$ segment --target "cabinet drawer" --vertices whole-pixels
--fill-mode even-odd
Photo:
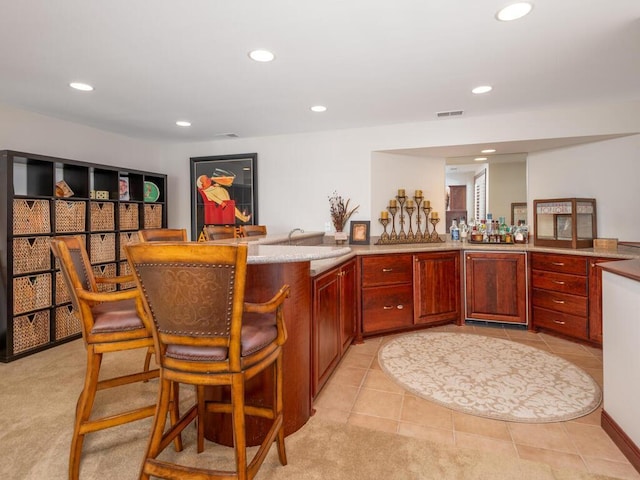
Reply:
[[[584,296],[588,295],[587,277],[540,270],[532,270],[532,287]]]
[[[534,307],[540,307],[555,311],[567,313],[578,316],[587,316],[588,308],[588,299],[585,297],[555,292],[545,290],[533,289],[532,303]]]
[[[587,339],[587,318],[554,311],[533,306],[534,327],[547,328],[567,336],[584,339]]]
[[[413,325],[413,293],[412,284],[407,286],[389,287],[378,287],[363,289],[362,298],[362,304],[363,332],[368,333],[393,329]]]
[[[382,285],[405,283],[411,283],[413,270],[412,255],[391,255],[368,257],[362,257],[362,287],[368,287]]]
[[[587,259],[583,257],[568,255],[558,255],[550,254],[532,253],[531,268],[533,269],[550,271],[568,274],[573,274],[585,276],[587,275]]]

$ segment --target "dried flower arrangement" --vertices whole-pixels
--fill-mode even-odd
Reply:
[[[330,198],[329,196],[330,212],[333,224],[336,232],[342,232],[348,220],[359,207],[358,205],[350,210],[349,209],[350,198],[345,201],[335,190]]]

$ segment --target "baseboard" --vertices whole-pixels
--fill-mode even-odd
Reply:
[[[603,429],[610,437],[616,445],[630,462],[637,471],[640,472],[640,450],[636,444],[627,435],[624,431],[603,408],[601,416],[601,425]]]

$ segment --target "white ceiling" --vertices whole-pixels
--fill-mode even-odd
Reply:
[[[13,106],[139,138],[190,141],[221,139],[228,133],[246,137],[436,120],[436,112],[462,109],[467,117],[568,105],[640,98],[640,0],[535,0],[533,12],[521,20],[505,23],[493,18],[505,0],[0,0],[0,102]],[[265,65],[248,60],[247,53],[254,48],[268,48],[276,54],[276,61]],[[95,91],[86,94],[68,88],[69,81],[85,81],[95,86]],[[469,90],[480,84],[492,84],[495,90],[487,95],[473,96]],[[310,105],[327,105],[327,113],[311,113]],[[192,122],[192,128],[178,128],[174,122],[182,118]]]

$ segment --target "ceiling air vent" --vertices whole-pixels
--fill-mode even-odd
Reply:
[[[451,111],[437,112],[437,117],[447,117],[460,116],[463,114],[463,110],[453,110]]]

